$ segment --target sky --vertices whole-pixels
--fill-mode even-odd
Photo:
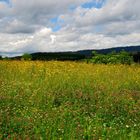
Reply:
[[[21,0],[0,0],[0,55],[10,56],[21,55],[24,53],[41,52],[51,52],[74,51],[88,49],[100,49],[124,46],[140,45],[140,0]]]

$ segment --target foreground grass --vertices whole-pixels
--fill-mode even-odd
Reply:
[[[139,140],[140,138],[140,66],[109,65],[96,65],[80,63],[64,62],[16,62],[1,61],[0,64],[0,139],[41,139],[56,140],[54,139],[75,140],[91,140],[105,139],[120,140]]]

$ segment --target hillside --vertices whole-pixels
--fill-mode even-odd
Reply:
[[[95,51],[98,53],[105,54],[106,54],[116,51],[114,52],[118,53],[123,50],[127,52],[130,52],[133,57],[135,62],[139,62],[140,60],[140,46],[128,46],[126,47],[122,47],[110,48],[97,50],[91,49],[93,50],[81,50],[73,52],[72,51],[66,52],[41,52],[31,53],[32,57],[32,60],[63,60],[61,61],[69,60],[73,61],[77,60],[81,60],[86,58],[90,58],[92,56],[92,52]],[[10,58],[16,60],[22,59],[21,58],[21,56],[17,56],[15,57]]]
[[[91,56],[92,55],[92,51],[97,51],[95,52],[105,54],[110,53],[114,51],[117,53],[118,53],[123,50],[127,52],[134,53],[140,52],[140,46],[129,46],[125,47],[121,47],[109,48],[105,49],[93,50],[95,49],[91,50],[81,50],[76,52],[79,54],[83,54],[87,56]]]

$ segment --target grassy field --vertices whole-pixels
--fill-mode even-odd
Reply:
[[[41,140],[130,140],[140,140],[140,66],[136,65],[129,66],[125,65],[97,65],[72,62],[58,62],[54,61],[50,62],[34,62],[0,61],[0,139],[20,140],[30,140],[34,139]]]

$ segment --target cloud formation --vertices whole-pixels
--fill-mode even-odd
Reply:
[[[48,51],[46,52],[61,51],[73,51],[83,49],[99,49],[112,47],[134,45],[140,45],[140,8],[139,10],[140,1],[138,0],[86,0],[57,0],[53,1],[39,0],[34,1],[34,0],[29,1],[25,0],[20,1],[18,0],[12,0],[8,2],[4,1],[0,1],[0,50],[1,54],[14,55],[23,54],[21,53],[27,52]],[[86,6],[81,6],[86,3]],[[57,29],[56,31],[53,29]]]

